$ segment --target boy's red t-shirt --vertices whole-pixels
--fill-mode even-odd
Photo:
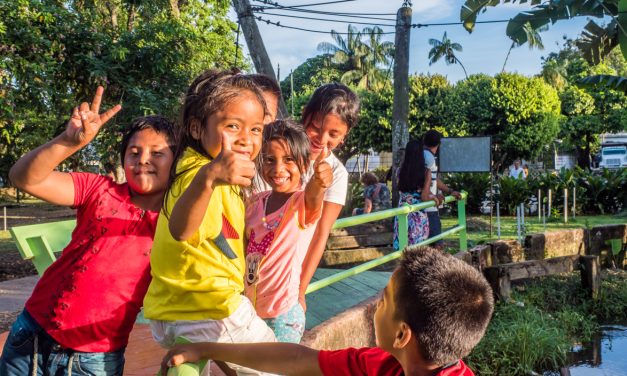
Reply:
[[[390,354],[378,348],[351,348],[347,349],[334,351],[320,351],[318,357],[321,370],[324,376],[399,376],[404,375],[403,370],[399,362]],[[474,376],[474,373],[460,359],[458,362],[446,367],[436,375],[438,376]]]
[[[130,190],[127,184],[117,184],[110,178],[88,173],[72,173],[75,192],[74,207],[77,211],[77,225],[72,234],[72,240],[52,266],[45,271],[25,307],[40,325],[63,347],[85,352],[104,352],[115,351],[125,347],[151,280],[150,267],[150,254],[159,213],[146,211],[136,208],[131,201]]]

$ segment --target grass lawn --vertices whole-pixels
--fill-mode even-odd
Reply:
[[[559,220],[554,220],[546,223],[546,231],[549,232],[579,228],[592,227],[600,225],[619,224],[623,224],[627,223],[627,219],[623,218],[613,218],[611,215],[597,216],[577,216],[576,220],[572,220],[572,216],[568,219],[568,223],[564,223],[562,218]],[[501,228],[501,239],[517,239],[517,224],[516,217],[508,217],[500,216]],[[468,240],[478,241],[483,240],[497,240],[497,229],[496,216],[493,219],[493,235],[491,239],[489,231],[477,232],[468,232]],[[526,228],[525,234],[539,233],[544,232],[542,222],[538,222],[537,216],[525,216]],[[441,218],[443,231],[449,229],[458,225],[457,217],[445,216]],[[489,223],[490,219],[489,215],[482,215],[480,216],[469,216],[466,218],[480,218]],[[445,238],[448,240],[456,240],[459,238],[458,233]]]

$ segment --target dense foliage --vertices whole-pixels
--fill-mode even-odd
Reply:
[[[561,216],[553,214],[564,212],[564,191],[568,190],[569,213],[572,212],[573,190],[576,195],[576,209],[578,215],[591,215],[617,213],[619,209],[627,207],[627,192],[624,188],[627,184],[627,168],[611,171],[604,168],[600,174],[593,174],[587,169],[582,169],[578,167],[574,170],[563,168],[554,172],[542,172],[531,176],[524,180],[501,176],[494,182],[494,203],[499,202],[501,213],[509,215],[516,215],[516,208],[523,204],[527,208],[538,207],[538,194],[540,190],[540,209],[544,204],[548,219],[561,220]],[[464,190],[468,192],[467,210],[471,213],[480,213],[481,203],[489,199],[489,175],[473,173],[456,173],[442,176],[442,180],[448,185],[457,190]],[[548,195],[551,190],[551,207],[554,213],[548,213]],[[456,213],[456,205],[450,205],[451,209]]]
[[[6,180],[8,169],[17,158],[63,131],[73,107],[91,99],[97,86],[104,86],[103,110],[122,102],[123,110],[106,125],[106,131],[100,133],[92,148],[72,157],[68,162],[68,168],[77,169],[89,159],[100,159],[108,172],[113,173],[117,162],[115,155],[123,127],[136,117],[153,113],[176,118],[183,94],[191,80],[203,70],[212,67],[225,68],[234,65],[236,25],[226,18],[226,4],[209,0],[192,0],[185,2],[148,1],[122,2],[110,0],[63,2],[55,0],[0,0],[0,126],[2,130],[2,153],[0,161],[0,175]],[[245,59],[240,55],[238,62],[245,67]]]
[[[595,300],[590,298],[581,285],[579,272],[546,277],[514,287],[510,299],[498,302],[484,338],[464,361],[479,375],[528,375],[534,372],[542,374],[546,371],[558,372],[560,366],[568,365],[568,351],[576,345],[589,341],[599,325],[597,319],[611,319],[624,316],[627,312],[627,272],[621,270],[613,272],[604,270],[600,273],[602,284],[599,298]]]

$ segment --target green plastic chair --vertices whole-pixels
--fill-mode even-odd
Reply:
[[[168,369],[167,376],[198,376],[201,374],[208,362],[206,359],[198,363],[185,363]],[[194,343],[181,335],[175,340],[174,344],[189,343]],[[156,376],[161,376],[161,370],[159,370]]]
[[[76,220],[65,221],[24,226],[14,227],[10,229],[11,235],[21,255],[24,259],[30,259],[35,266],[40,277],[45,271],[56,259],[54,253],[60,252],[70,243],[72,232],[76,226]]]
[[[40,277],[45,271],[56,259],[55,253],[61,252],[71,241],[72,232],[76,226],[77,220],[64,221],[15,227],[10,229],[11,235],[23,259],[30,259],[35,266]],[[135,323],[144,324],[149,324],[149,321],[143,317],[143,309],[138,315]]]

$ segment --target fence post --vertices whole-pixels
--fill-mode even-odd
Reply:
[[[408,214],[406,212],[405,214],[399,215],[398,218],[398,232],[399,250],[403,250],[404,248],[408,246],[408,223],[407,218]]]
[[[459,226],[463,226],[463,229],[459,231],[460,246],[460,250],[467,251],[468,247],[467,246],[467,238],[466,225],[465,204],[466,198],[458,202],[458,222]]]

